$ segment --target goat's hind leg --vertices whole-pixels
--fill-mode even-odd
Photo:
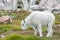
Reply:
[[[49,22],[51,23],[48,23],[48,30],[47,37],[51,37],[53,33],[53,28],[52,30],[53,22]]]

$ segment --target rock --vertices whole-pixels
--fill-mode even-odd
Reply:
[[[59,24],[56,26],[60,28],[60,25]]]
[[[11,22],[11,20],[12,20],[10,16],[1,16],[0,19],[0,23],[4,23]]]
[[[21,10],[22,9],[18,9],[17,12],[20,12]]]
[[[1,35],[0,37],[3,38],[5,37],[5,35]]]

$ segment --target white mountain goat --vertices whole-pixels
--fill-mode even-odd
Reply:
[[[21,29],[26,30],[27,26],[31,26],[34,30],[34,35],[38,34],[36,33],[39,32],[41,38],[43,36],[42,33],[42,25],[46,25],[47,26],[48,24],[48,30],[47,37],[51,37],[53,33],[53,31],[52,27],[55,20],[55,16],[50,12],[46,11],[36,11],[32,12],[25,20],[22,20],[21,25],[22,26]]]

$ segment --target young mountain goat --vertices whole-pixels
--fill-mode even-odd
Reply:
[[[39,32],[41,38],[43,36],[42,33],[42,25],[44,25],[48,26],[48,30],[47,37],[51,37],[53,33],[53,31],[52,27],[55,20],[55,16],[50,12],[46,11],[36,11],[32,12],[25,20],[22,20],[21,25],[22,26],[21,29],[26,30],[27,26],[31,26],[34,30],[34,35],[38,34],[36,33]]]

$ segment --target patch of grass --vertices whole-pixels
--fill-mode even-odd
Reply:
[[[53,40],[60,40],[60,33],[58,33],[54,32],[52,39]]]
[[[56,20],[55,23],[56,24],[60,24],[60,21]]]
[[[55,18],[55,24],[60,24],[60,16],[58,15],[55,16],[56,20]]]
[[[51,38],[43,37],[36,36],[30,35],[21,35],[17,34],[13,34],[11,35],[6,37],[2,40],[53,40]]]
[[[60,18],[57,14],[55,17],[57,19],[59,19]]]
[[[2,40],[1,38],[0,40]]]
[[[3,32],[14,31],[19,31],[21,29],[16,26],[6,25],[0,25],[0,34],[5,33]]]

